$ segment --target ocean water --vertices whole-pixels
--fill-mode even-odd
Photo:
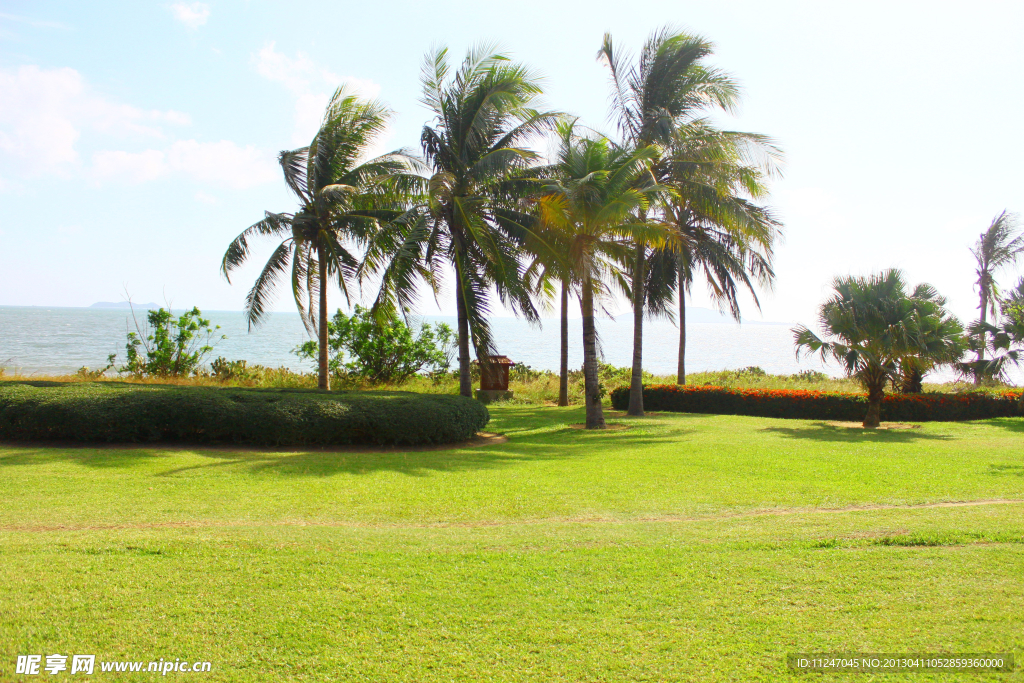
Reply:
[[[86,308],[0,307],[0,364],[10,372],[31,375],[74,373],[83,366],[94,368],[103,367],[109,354],[117,352],[120,362],[124,362],[126,331],[135,329],[130,313],[126,310]],[[696,322],[687,325],[687,371],[694,372],[759,366],[771,374],[792,374],[809,368],[833,375],[842,374],[836,366],[825,366],[816,358],[796,360],[790,324]],[[310,371],[310,364],[297,358],[291,351],[308,338],[297,313],[273,313],[261,328],[248,332],[243,313],[232,311],[206,311],[203,315],[220,327],[215,347],[208,360],[218,356],[268,366]],[[515,361],[540,369],[558,370],[559,357],[559,320],[546,318],[539,327],[514,318],[495,318],[491,322],[498,350]],[[657,374],[675,374],[679,330],[668,321],[647,321],[644,329],[644,369]],[[631,315],[624,315],[614,319],[601,318],[597,323],[604,360],[619,367],[631,365],[632,333]],[[570,320],[570,367],[582,367],[581,320]],[[953,377],[949,371],[931,374],[926,381],[947,381]],[[425,316],[426,322],[445,322],[455,327],[454,317]],[[142,324],[146,313],[136,312]]]

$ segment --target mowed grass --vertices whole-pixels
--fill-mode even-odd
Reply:
[[[0,680],[13,680],[16,654],[95,653],[99,660],[210,660],[211,674],[167,674],[205,680],[554,681],[737,681],[806,678],[786,670],[786,654],[794,652],[1014,652],[1024,658],[1024,503],[1024,477],[1024,419],[1005,419],[963,424],[929,423],[916,429],[870,432],[819,423],[725,416],[658,415],[640,420],[612,419],[631,429],[593,433],[568,428],[583,419],[581,409],[494,407],[488,429],[509,436],[505,444],[446,450],[334,452],[167,448],[74,448],[0,445]],[[877,680],[953,680],[946,674],[897,674]],[[992,675],[957,674],[955,680],[994,680]],[[1021,670],[994,679],[1024,680]]]

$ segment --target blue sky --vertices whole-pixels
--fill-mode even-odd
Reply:
[[[459,59],[471,43],[492,40],[545,75],[546,103],[609,132],[607,76],[594,57],[605,30],[621,45],[637,48],[652,30],[667,23],[705,35],[718,44],[713,63],[733,73],[744,87],[743,106],[722,125],[772,135],[787,154],[783,178],[774,183],[772,204],[785,223],[786,239],[777,252],[778,287],[763,298],[763,317],[748,305],[744,314],[755,319],[811,322],[833,276],[897,266],[913,280],[933,282],[965,320],[974,316],[973,267],[968,246],[1000,210],[1024,211],[1024,143],[1019,126],[1024,106],[1024,5],[1018,3],[628,2],[542,2],[498,3],[205,2],[66,2],[0,0],[0,305],[82,306],[121,298],[126,287],[137,302],[164,301],[211,310],[239,310],[259,264],[240,272],[229,286],[216,270],[228,241],[268,210],[293,208],[274,161],[277,151],[308,143],[330,91],[345,81],[393,106],[397,116],[384,145],[415,147],[428,114],[418,103],[420,62],[431,45],[446,44]],[[289,297],[282,291],[277,310],[293,310]],[[454,311],[450,298],[441,297],[441,314]],[[706,306],[706,296],[697,288],[693,303]],[[428,297],[421,313],[439,313]],[[1017,279],[1012,270],[1001,277],[1007,286]]]

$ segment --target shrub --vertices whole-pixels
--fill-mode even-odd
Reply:
[[[382,322],[375,319],[370,311],[357,305],[351,318],[339,310],[328,324],[329,370],[334,376],[354,375],[375,383],[400,382],[422,371],[433,373],[446,372],[451,364],[455,350],[454,333],[448,324],[440,323],[432,326],[422,322],[415,337],[413,330],[401,320]],[[300,358],[316,362],[318,358],[318,341],[310,340],[293,350]]]
[[[210,321],[202,318],[201,310],[195,307],[177,317],[169,310],[163,308],[147,311],[148,328],[144,330],[136,323],[137,332],[127,332],[126,363],[119,371],[138,377],[152,376],[165,377],[187,376],[197,371],[203,359],[213,348],[211,343],[214,333],[220,326],[211,327]],[[116,356],[112,355],[109,359],[108,369],[113,366]]]
[[[867,404],[867,396],[863,394],[798,390],[733,389],[711,386],[654,385],[644,387],[644,404],[646,409],[660,411],[745,415],[782,418],[862,421]],[[974,393],[951,394],[937,393],[887,395],[882,402],[881,419],[889,421],[953,421],[1024,415],[1022,391],[1011,391],[1000,394]],[[613,407],[622,411],[628,407],[628,387],[613,390],[611,397]]]
[[[0,382],[0,440],[55,440],[121,442],[176,441],[198,443],[239,443],[274,446],[356,444],[408,445],[458,442],[471,437],[488,423],[489,413],[480,402],[459,396],[397,392],[323,392],[295,389],[251,389],[117,383],[80,383]]]

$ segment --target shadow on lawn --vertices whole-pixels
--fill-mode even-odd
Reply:
[[[1003,418],[994,418],[979,422],[979,424],[987,424],[989,425],[1003,428],[1011,432],[1024,433],[1024,419],[1013,417],[1005,417]]]
[[[397,472],[411,476],[427,476],[434,472],[452,472],[509,467],[526,462],[589,457],[604,448],[634,449],[684,438],[693,430],[674,428],[653,435],[643,428],[655,423],[638,423],[623,431],[587,431],[568,428],[569,424],[583,422],[583,409],[518,409],[497,417],[486,428],[506,434],[510,441],[501,444],[423,450],[381,449],[354,447],[347,449],[305,449],[301,447],[269,449],[228,445],[220,446],[176,444],[59,444],[50,446],[0,443],[0,467],[7,467],[69,462],[96,468],[129,468],[153,465],[186,452],[200,456],[201,462],[156,472],[154,476],[171,477],[191,471],[222,467],[238,467],[253,473],[270,473],[293,476],[329,477],[338,474],[368,474],[381,471]],[[612,418],[611,422],[629,423],[625,420]]]
[[[1024,465],[995,464],[991,464],[988,474],[995,476],[1011,476],[1024,477]]]
[[[803,427],[764,427],[760,431],[773,433],[786,438],[803,439],[826,442],[861,443],[865,442],[894,443],[908,443],[921,440],[947,441],[954,438],[948,435],[927,433],[916,429],[875,430],[835,426],[824,421],[811,426]]]

